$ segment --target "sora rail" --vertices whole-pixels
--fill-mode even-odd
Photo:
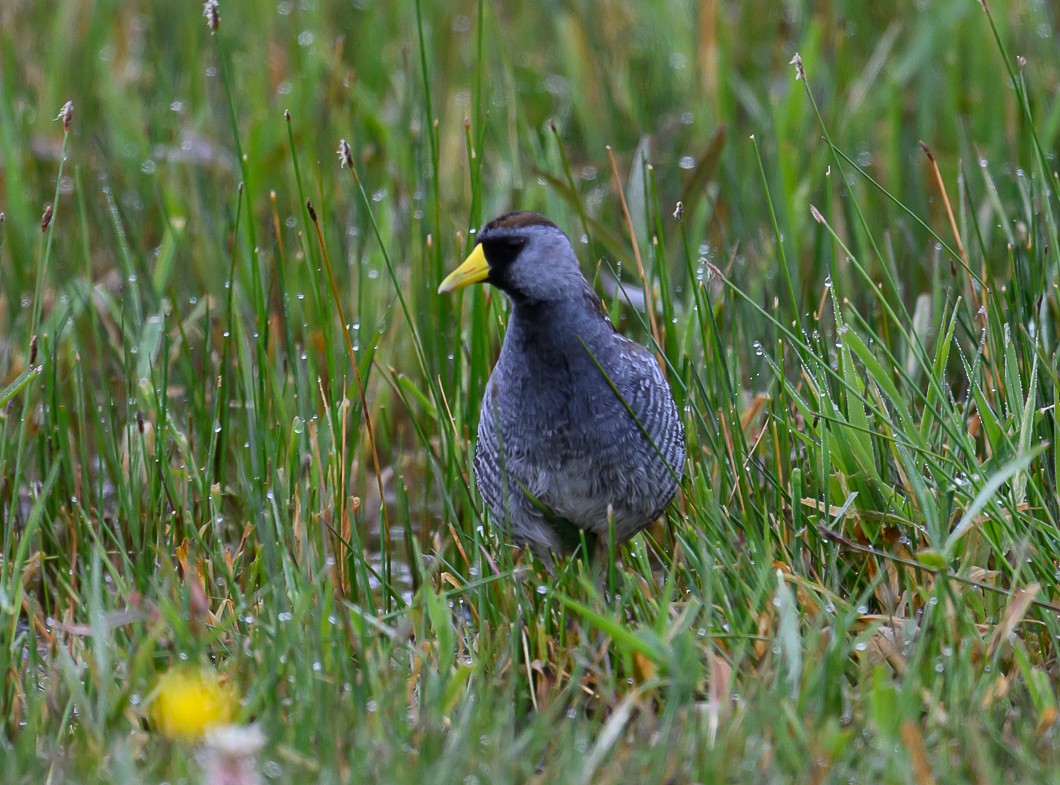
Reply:
[[[651,351],[619,334],[582,273],[568,237],[553,222],[534,212],[513,212],[498,217],[482,228],[472,253],[440,284],[440,294],[478,282],[488,282],[505,293],[513,305],[499,358],[491,374],[481,406],[474,465],[479,490],[493,520],[551,567],[553,555],[572,553],[584,542],[590,554],[607,539],[612,526],[617,543],[625,541],[659,517],[674,497],[682,477],[685,452],[683,427],[670,389]]]

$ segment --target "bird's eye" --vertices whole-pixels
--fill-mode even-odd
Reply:
[[[502,268],[513,262],[519,255],[526,243],[526,238],[520,237],[507,236],[490,238],[483,241],[484,249],[491,268],[497,269]]]
[[[501,246],[510,252],[517,253],[526,243],[526,238],[520,237],[507,237],[501,239],[500,244]]]

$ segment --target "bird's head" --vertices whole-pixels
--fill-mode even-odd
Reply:
[[[465,261],[445,278],[438,289],[439,293],[449,292],[477,282],[487,282],[502,290],[517,304],[534,304],[565,300],[582,292],[587,286],[568,237],[554,224],[539,213],[520,211],[503,215],[486,224],[479,232],[476,245]]]

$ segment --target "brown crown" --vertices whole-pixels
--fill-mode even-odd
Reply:
[[[539,213],[528,211],[515,211],[500,216],[492,220],[481,229],[480,235],[494,230],[507,229],[515,229],[534,226],[542,226],[558,228],[555,224]]]

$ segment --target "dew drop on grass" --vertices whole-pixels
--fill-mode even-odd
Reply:
[[[679,163],[679,167],[684,170],[690,170],[694,168],[695,164],[695,159],[689,155],[685,155],[680,158]]]
[[[826,289],[830,289],[832,286],[832,279],[830,275],[825,278],[825,279],[823,283]]]
[[[262,765],[262,771],[266,778],[273,780],[279,779],[282,775],[283,771],[279,764],[275,761],[269,760]]]
[[[547,592],[547,587],[543,585],[540,585],[536,587],[536,592],[540,595],[545,595]]]
[[[289,611],[284,611],[279,613],[277,617],[278,621],[286,623],[292,619],[292,615]]]

